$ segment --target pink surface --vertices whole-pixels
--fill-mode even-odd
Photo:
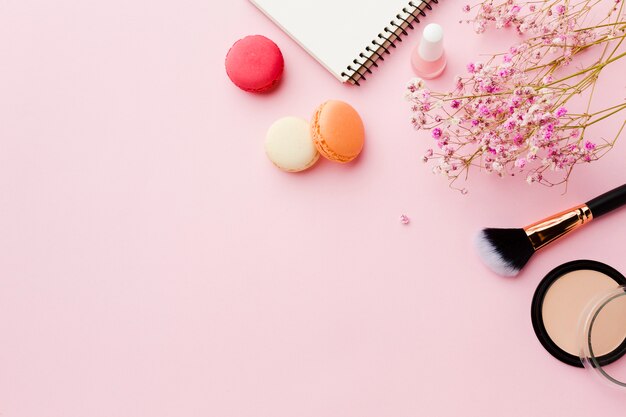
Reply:
[[[341,85],[248,2],[113,0],[109,2],[9,0],[0,3],[0,413],[3,417],[194,416],[228,417],[589,416],[623,416],[626,396],[596,383],[586,372],[563,365],[546,353],[534,336],[529,315],[531,297],[542,276],[559,263],[579,258],[599,259],[625,272],[626,210],[613,214],[537,256],[518,279],[494,277],[475,257],[470,238],[482,226],[521,226],[623,183],[626,138],[601,162],[577,169],[568,193],[485,176],[473,176],[468,197],[448,189],[444,179],[431,175],[419,161],[430,140],[411,129],[402,87],[411,76],[410,54],[415,31],[359,89]],[[310,117],[318,104],[333,97],[351,103],[362,115],[367,134],[365,150],[356,162],[345,166],[324,161],[304,174],[287,174],[275,168],[263,153],[263,135],[274,119],[288,115]],[[275,40],[285,55],[285,76],[279,88],[270,95],[250,95],[231,85],[224,70],[224,56],[235,40],[256,32]],[[462,16],[456,2],[445,1],[425,20],[445,26],[449,68],[431,85],[444,89],[467,60],[511,42],[503,37],[480,37],[456,22]],[[623,99],[623,85],[611,88],[600,86],[601,96]],[[623,66],[611,69],[613,80],[623,80]],[[413,219],[409,225],[399,223],[402,212]],[[597,134],[614,135],[614,127]]]

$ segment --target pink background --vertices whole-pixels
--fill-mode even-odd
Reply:
[[[543,274],[562,262],[580,258],[598,259],[626,272],[626,212],[615,213],[537,256],[518,279],[495,277],[476,259],[470,239],[481,226],[521,226],[591,197],[624,182],[625,139],[599,163],[577,168],[568,191],[528,186],[523,182],[473,174],[467,197],[449,189],[444,179],[432,175],[419,159],[430,143],[426,133],[411,130],[402,88],[411,76],[409,53],[418,36],[414,32],[359,89],[341,85],[247,1],[156,0],[6,0],[0,3],[0,411],[2,417],[209,416],[215,417],[548,416],[624,415],[625,395],[596,383],[584,371],[563,365],[545,352],[534,336],[529,314],[532,295]],[[304,174],[286,174],[273,167],[263,153],[264,132],[275,119],[288,115],[309,117],[319,103],[332,98],[348,100],[362,115],[367,131],[366,149],[357,162],[343,166],[323,161]],[[222,60],[232,42],[255,32],[270,37],[280,45],[286,60],[286,74],[278,90],[268,95],[251,95],[238,90],[226,78]],[[445,90],[467,61],[514,42],[514,35],[481,37],[458,23],[460,3],[445,0],[426,20],[444,25],[450,67],[432,86]],[[624,85],[603,85],[599,94],[613,101],[623,99]],[[611,68],[613,80],[623,80],[623,66]],[[597,133],[608,138],[615,133],[615,124]],[[407,227],[398,222],[403,212],[413,219]]]

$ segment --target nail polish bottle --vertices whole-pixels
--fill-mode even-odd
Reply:
[[[440,75],[443,71],[446,65],[446,58],[443,47],[443,30],[441,26],[432,22],[425,27],[419,45],[414,48],[411,57],[411,61],[414,72],[420,77],[426,79],[431,79]]]

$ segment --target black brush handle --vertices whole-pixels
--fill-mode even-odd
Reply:
[[[591,210],[594,219],[601,216],[626,204],[626,183],[593,199],[586,203],[587,207]]]

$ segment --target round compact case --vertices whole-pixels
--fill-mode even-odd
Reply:
[[[621,388],[626,392],[626,358],[622,359],[626,352],[626,278],[614,268],[600,262],[587,260],[576,260],[559,266],[548,273],[538,286],[533,298],[531,312],[533,327],[540,342],[551,355],[568,365],[586,368],[614,387]]]

